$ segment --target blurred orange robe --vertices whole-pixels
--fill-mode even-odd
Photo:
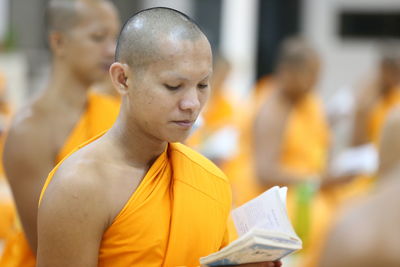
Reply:
[[[369,116],[367,128],[369,138],[373,143],[378,144],[382,128],[389,113],[391,109],[395,107],[396,105],[400,105],[400,86],[392,90],[385,95],[384,95],[379,99],[370,113]]]
[[[172,143],[155,161],[137,188],[113,222],[103,235],[99,251],[98,266],[114,266],[118,267],[133,266],[167,266],[198,266],[200,257],[204,256],[217,251],[229,243],[229,236],[227,224],[231,205],[231,193],[228,181],[224,174],[212,163],[198,153],[179,143]],[[57,167],[50,173],[42,192],[42,196],[50,182]]]
[[[329,130],[323,112],[322,105],[319,100],[314,94],[310,93],[297,105],[289,116],[283,140],[280,160],[283,167],[306,178],[320,174],[324,169],[327,156],[329,141]],[[242,119],[242,129],[239,152],[237,156],[230,162],[224,165],[223,169],[232,182],[235,204],[242,204],[258,195],[267,189],[259,186],[255,173],[253,154],[252,148],[254,140],[252,131],[253,127],[254,119],[261,104],[251,104],[260,102],[253,101],[249,106],[253,106],[253,110],[250,110]],[[265,96],[265,94],[260,95]]]
[[[118,115],[120,103],[116,98],[107,95],[89,92],[88,97],[87,107],[84,113],[81,117],[60,151],[55,161],[55,165],[59,162],[74,149],[79,145],[99,134],[112,126]],[[16,230],[8,239],[5,246],[3,256],[0,260],[0,267],[35,267],[35,257],[31,250],[20,225],[19,225]]]
[[[3,168],[2,159],[5,135],[6,128],[8,127],[8,122],[11,116],[11,109],[9,104],[6,98],[6,79],[4,75],[0,71],[0,215],[0,242],[5,241],[8,237],[14,230],[14,226],[16,222],[16,213],[13,201],[12,196],[9,195],[9,186],[4,176],[4,172]],[[1,250],[0,255],[1,257]]]
[[[335,222],[336,216],[340,210],[341,206],[356,199],[368,193],[373,188],[374,182],[374,177],[363,175],[346,184],[319,194],[313,204],[314,214],[312,221],[312,226],[315,230],[310,238],[309,255],[303,259],[301,266],[308,267],[318,266],[319,257],[322,252],[329,230]],[[397,87],[381,97],[376,103],[368,116],[367,123],[367,134],[370,142],[378,146],[382,129],[388,114],[395,106],[400,104],[400,88]]]

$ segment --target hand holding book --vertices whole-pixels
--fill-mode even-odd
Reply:
[[[280,188],[275,186],[252,200],[232,211],[232,215],[239,237],[239,238],[221,250],[206,257],[200,259],[201,264],[212,266],[237,265],[241,264],[252,263],[271,262],[276,261],[302,248],[302,242],[295,232],[289,220],[286,209],[286,197],[287,187]]]

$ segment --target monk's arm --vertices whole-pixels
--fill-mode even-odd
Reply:
[[[282,150],[282,145],[287,123],[292,108],[282,105],[273,99],[270,99],[262,108],[256,118],[254,126],[253,149],[255,164],[255,169],[258,180],[260,184],[266,187],[277,185],[287,185],[292,184],[299,180],[294,173],[290,173],[284,169],[280,161]]]
[[[367,132],[368,132],[367,128],[368,122],[368,114],[369,114],[367,110],[359,108],[356,108],[354,115],[354,124],[353,128],[352,145],[355,146],[364,145],[362,144],[368,143],[368,137]]]
[[[13,194],[25,234],[33,251],[36,252],[37,228],[37,205],[40,192],[46,178],[48,174],[51,170],[54,164],[54,158],[44,137],[37,135],[34,131],[30,131],[28,127],[15,125],[15,128],[11,128],[5,143],[3,161],[5,172],[13,193]]]
[[[46,190],[39,207],[38,218],[38,240],[37,267],[65,267],[69,266],[78,267],[95,267],[98,263],[99,248],[102,236],[107,226],[107,219],[105,215],[107,208],[103,201],[101,192],[96,192],[96,183],[92,180],[87,175],[83,175],[77,178],[74,170],[67,170],[71,174],[63,175],[62,173],[56,174]]]
[[[371,110],[379,97],[379,85],[377,81],[373,81],[369,86],[364,86],[359,89],[356,93],[355,97],[354,120],[352,139],[352,146],[358,146],[370,142],[368,135],[368,121]]]

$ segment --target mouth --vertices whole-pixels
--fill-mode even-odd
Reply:
[[[185,128],[191,128],[193,125],[195,121],[193,120],[181,120],[177,121],[174,121],[172,122],[179,126]]]

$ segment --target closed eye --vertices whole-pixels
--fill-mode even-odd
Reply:
[[[200,89],[204,89],[208,87],[208,84],[198,84],[198,88]]]
[[[181,87],[181,85],[173,86],[166,84],[163,85],[167,88],[167,89],[172,91],[177,90]]]
[[[99,33],[91,35],[91,39],[96,42],[101,42],[105,40],[106,39],[106,35],[104,34],[100,34]]]

